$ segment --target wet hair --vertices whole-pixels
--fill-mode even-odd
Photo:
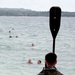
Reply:
[[[47,62],[52,64],[56,62],[57,58],[57,55],[54,53],[48,53],[47,55],[46,53],[45,59]]]
[[[40,62],[41,64],[41,60],[37,60]]]

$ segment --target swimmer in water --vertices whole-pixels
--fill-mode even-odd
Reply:
[[[8,32],[11,33],[11,31]]]
[[[9,36],[9,38],[12,38],[12,36]]]
[[[32,44],[32,48],[34,46],[33,42]]]
[[[15,37],[18,38],[18,36]]]
[[[33,64],[30,58],[27,63],[29,64]]]
[[[37,64],[41,64],[41,60],[39,60],[38,59]]]

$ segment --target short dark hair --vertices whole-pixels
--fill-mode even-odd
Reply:
[[[54,53],[48,53],[47,55],[46,53],[45,59],[47,62],[53,64],[55,61],[56,63],[57,55]]]

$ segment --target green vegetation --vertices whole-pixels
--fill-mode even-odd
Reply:
[[[0,16],[49,16],[49,11],[33,11],[28,9],[18,8],[0,8]],[[71,17],[75,17],[75,12],[62,12],[61,16],[62,14],[63,18],[64,16]]]

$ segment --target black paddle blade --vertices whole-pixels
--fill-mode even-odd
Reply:
[[[52,7],[50,10],[49,15],[50,13],[50,19],[49,20],[50,24],[50,28],[53,39],[55,39],[59,30],[60,26],[61,13],[61,11],[60,7]]]

